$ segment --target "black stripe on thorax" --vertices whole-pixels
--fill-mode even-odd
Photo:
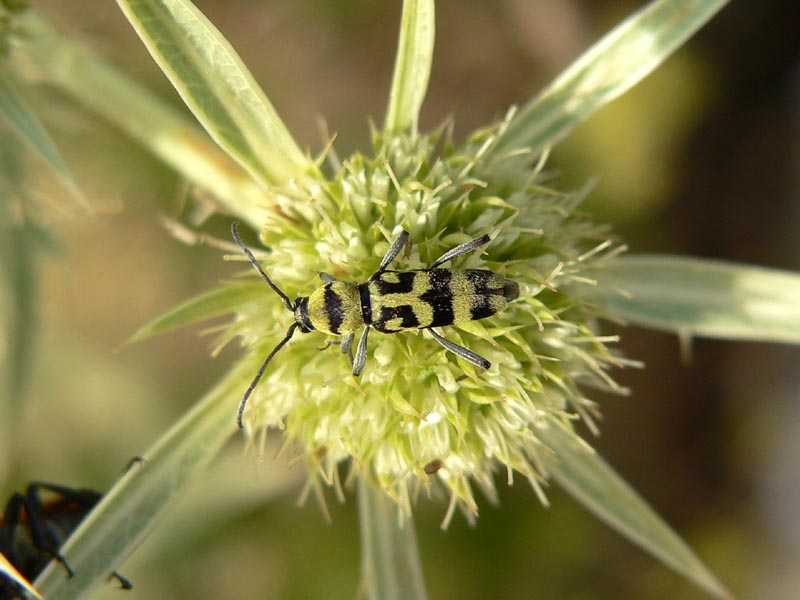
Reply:
[[[340,296],[333,290],[330,284],[327,284],[324,289],[324,310],[328,323],[329,330],[335,334],[339,334],[339,329],[343,321],[342,300]]]
[[[372,311],[369,287],[369,283],[364,283],[358,285],[362,315],[364,323],[368,325],[372,324]]]

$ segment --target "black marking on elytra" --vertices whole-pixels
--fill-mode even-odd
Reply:
[[[339,330],[344,318],[342,306],[343,306],[342,299],[332,288],[332,284],[329,283],[324,286],[324,310],[328,323],[329,330],[334,334],[338,334]]]
[[[490,283],[494,283],[498,280],[498,276],[492,272],[487,270],[471,269],[464,271],[467,279],[474,287],[474,293],[480,295],[503,295],[503,287],[490,287]]]
[[[497,275],[490,271],[484,270],[466,270],[465,275],[474,288],[474,294],[472,298],[472,304],[470,308],[470,313],[472,320],[478,320],[491,316],[497,312],[490,302],[491,296],[505,296],[506,292],[506,285],[496,286],[499,279]]]
[[[373,280],[374,284],[378,291],[379,295],[384,296],[392,294],[401,294],[410,293],[413,289],[415,279],[418,273],[414,271],[403,272],[391,271],[384,271],[378,277]],[[383,278],[388,274],[391,277],[399,279],[397,283],[387,281]]]
[[[470,312],[472,320],[477,320],[492,316],[496,312],[489,303],[489,298],[486,296],[473,296],[473,302],[470,308]]]
[[[383,333],[394,333],[404,329],[419,328],[419,321],[411,305],[402,305],[395,307],[381,307],[379,318],[372,324],[376,329]],[[388,322],[397,318],[401,318],[401,323],[399,327],[395,328],[391,328],[387,326]]]
[[[452,271],[448,269],[435,269],[428,272],[430,283],[430,288],[425,292],[420,295],[420,299],[431,307],[433,311],[433,319],[429,327],[434,327],[448,325],[454,323],[453,294],[451,286],[452,276]]]

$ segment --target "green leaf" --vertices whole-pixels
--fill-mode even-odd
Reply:
[[[425,600],[427,597],[413,522],[410,516],[405,517],[402,523],[398,522],[398,508],[380,491],[374,488],[363,474],[358,479],[359,516],[361,535],[361,593],[369,600]]]
[[[635,85],[657,67],[723,7],[728,0],[657,0],[627,18],[582,55],[544,90],[517,113],[490,153],[510,152],[523,148],[531,148],[535,151],[556,143],[578,124]]]
[[[536,434],[554,454],[540,453],[551,475],[569,493],[595,515],[624,536],[709,593],[720,598],[731,598],[730,594],[702,563],[685,543],[615,471],[593,451],[585,445],[579,444],[574,435],[556,427],[538,428]]]
[[[276,456],[279,452],[279,439],[276,435],[273,444],[259,450],[259,457],[243,456],[241,444],[229,444],[193,484],[185,496],[179,500],[162,527],[158,527],[148,538],[146,551],[139,553],[135,558],[135,563],[147,565],[146,572],[158,571],[165,562],[183,554],[200,540],[207,539],[210,526],[234,520],[241,516],[262,509],[271,501],[288,493],[296,492],[307,478],[306,469],[292,468],[280,459],[269,460],[261,457]],[[257,476],[253,476],[254,461],[257,461]],[[200,518],[207,526],[197,526]],[[123,573],[129,568],[126,563]]]
[[[37,230],[32,224],[26,223],[16,227],[4,228],[0,243],[1,269],[7,294],[8,314],[4,315],[6,322],[6,342],[4,366],[6,374],[4,378],[10,405],[14,411],[24,400],[24,394],[31,371],[36,333],[38,328],[38,291]]]
[[[671,256],[647,256],[625,255],[608,264],[611,278],[608,282],[625,294],[614,293],[606,287],[600,290],[599,302],[609,313],[632,323],[655,329],[676,332],[684,338],[694,336],[771,342],[800,343],[800,274],[718,261]]]
[[[197,322],[232,312],[243,303],[255,300],[264,296],[265,292],[262,283],[256,284],[230,284],[215,288],[210,291],[190,299],[157,317],[142,327],[127,340],[124,345],[135,343],[156,335],[160,334]]]
[[[52,140],[37,117],[24,98],[19,81],[10,70],[8,66],[4,61],[0,61],[0,115],[14,133],[43,159],[48,166],[52,169],[70,193],[86,211],[92,213],[91,208],[81,193],[71,173]]]
[[[386,117],[384,127],[387,133],[417,132],[419,112],[426,93],[432,62],[435,34],[435,13],[433,0],[405,0],[404,4],[396,58]]]
[[[303,154],[273,107],[228,41],[189,0],[118,0],[119,5],[154,59],[190,109],[216,142],[243,166],[256,179],[268,185],[281,185],[306,173],[316,171],[313,163]]]
[[[47,600],[63,600],[84,597],[95,587],[106,582],[109,576],[124,559],[151,531],[159,518],[177,500],[180,495],[202,472],[236,430],[235,411],[243,389],[242,382],[251,377],[252,364],[245,360],[235,368],[168,431],[164,434],[144,456],[145,462],[133,465],[85,519],[61,550],[75,571],[75,575],[67,579],[61,565],[53,561],[36,580],[35,585]]]

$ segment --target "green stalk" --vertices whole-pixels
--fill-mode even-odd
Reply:
[[[358,477],[358,494],[362,549],[361,572],[362,593],[368,600],[425,600],[427,596],[412,516],[404,516],[401,523],[397,506],[390,502],[382,492],[373,487],[366,476]]]

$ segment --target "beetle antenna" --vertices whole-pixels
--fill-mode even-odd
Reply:
[[[250,396],[259,382],[266,368],[272,359],[285,344],[290,340],[298,326],[298,323],[293,323],[289,328],[286,335],[282,341],[278,343],[274,349],[269,353],[243,397],[239,404],[237,414],[237,423],[240,429],[243,428],[243,414],[248,400]]]
[[[235,241],[247,256],[253,266],[264,280],[276,294],[280,296],[285,307],[293,313],[294,307],[291,301],[287,295],[277,287],[267,275],[255,258],[251,251],[242,241],[238,233],[238,222],[233,222],[231,226],[231,232]]]

